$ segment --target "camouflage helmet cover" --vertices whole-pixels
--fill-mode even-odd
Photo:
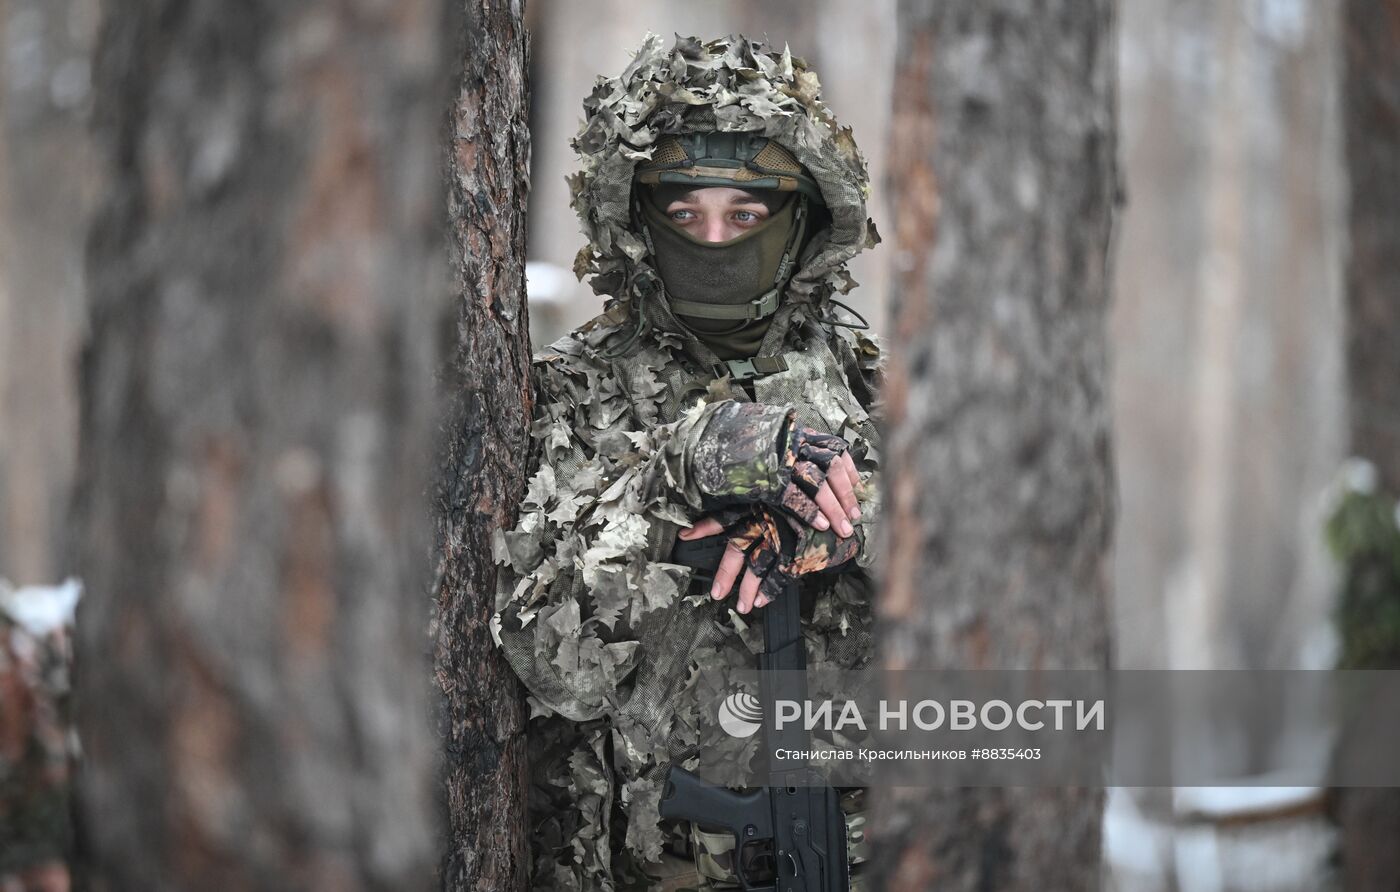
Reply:
[[[652,158],[637,165],[635,181],[644,185],[724,186],[790,192],[796,191],[819,203],[822,199],[820,187],[790,151],[774,140],[754,133],[712,131],[666,136],[658,140]]]

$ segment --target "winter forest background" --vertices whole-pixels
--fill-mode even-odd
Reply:
[[[404,545],[426,540],[427,497],[420,529],[383,518],[433,486],[409,460],[401,476],[355,489],[376,521],[352,534],[365,542],[365,566],[341,567],[321,528],[315,454],[262,455],[210,440],[197,463],[166,459],[145,446],[165,440],[125,428],[116,407],[132,392],[78,364],[86,337],[115,342],[144,324],[121,316],[148,274],[163,292],[221,274],[252,295],[338,287],[335,253],[281,269],[226,268],[207,244],[189,250],[179,230],[216,233],[220,201],[270,169],[280,182],[324,181],[328,205],[299,218],[309,231],[347,239],[365,274],[444,294],[443,308],[382,310],[365,332],[347,334],[352,356],[317,358],[332,399],[353,400],[387,360],[364,352],[424,344],[451,356],[448,293],[434,243],[404,251],[394,221],[420,226],[425,208],[443,208],[446,189],[418,167],[440,155],[432,128],[441,118],[423,99],[395,109],[399,88],[430,98],[443,73],[415,60],[510,48],[512,4],[466,3],[466,14],[413,0],[389,27],[379,4],[311,25],[265,10],[249,22],[227,22],[215,1],[0,0],[0,595],[57,584],[88,566],[127,553],[120,537],[92,545],[105,514],[102,476],[134,487],[206,486],[215,478],[234,491],[265,461],[274,490],[290,492],[289,550],[319,549],[302,572],[310,593],[284,623],[346,623],[358,648],[388,648],[373,661],[347,656],[295,663],[283,707],[309,716],[295,733],[241,712],[258,704],[255,685],[220,680],[267,648],[317,648],[297,637],[223,635],[209,651],[232,662],[188,654],[118,657],[143,673],[195,673],[196,685],[178,696],[185,719],[139,711],[161,701],[117,681],[94,690],[131,699],[131,713],[92,719],[112,740],[153,733],[177,754],[124,760],[98,751],[97,761],[157,779],[169,771],[196,824],[249,820],[269,805],[314,843],[322,834],[387,839],[367,863],[306,857],[254,840],[256,857],[291,864],[292,888],[394,888],[363,877],[414,876],[415,865],[442,863],[444,887],[485,868],[465,854],[489,819],[473,819],[467,773],[448,782],[449,829],[459,855],[443,858],[433,838],[431,809],[411,802],[365,818],[375,795],[438,801],[425,783],[443,728],[385,732],[352,756],[324,756],[314,741],[339,739],[345,718],[318,705],[336,687],[336,698],[357,692],[426,714],[428,666],[419,683],[390,659],[427,649],[432,563],[401,567]],[[1323,527],[1345,487],[1395,487],[1400,482],[1400,7],[1380,0],[1123,0],[1100,24],[1114,40],[1119,185],[1107,320],[1110,414],[1116,500],[1109,609],[1114,664],[1126,668],[1331,668],[1345,657],[1334,619],[1347,572],[1328,551]],[[895,0],[530,0],[528,233],[490,233],[458,205],[444,235],[461,277],[475,251],[510,250],[526,234],[530,337],[537,346],[596,314],[600,302],[569,270],[581,241],[564,180],[581,102],[598,73],[617,73],[648,32],[763,37],[805,56],[871,163],[873,215],[886,243],[853,263],[856,305],[883,335],[910,262],[891,207],[913,163],[899,131],[910,24],[931,4]],[[1348,830],[1347,811],[1322,790],[1111,790],[1103,810],[1103,888],[1139,892],[1396,888],[1396,867],[1343,885],[1336,854]],[[205,352],[154,367],[173,380],[139,384],[190,402],[192,426],[249,411],[272,383],[225,390],[241,358],[207,332],[233,325],[280,331],[294,322],[271,299],[219,308],[193,295],[177,317],[91,359],[90,369],[122,370],[164,339],[209,344]],[[331,129],[292,147],[239,145],[240,102],[362,102],[394,126],[433,123],[405,140],[403,168],[381,182],[365,213],[390,219],[346,222],[345,184],[364,173],[365,160],[350,154],[318,166],[344,133]],[[42,702],[0,683],[0,890],[67,888],[70,831],[54,818],[49,837],[7,825],[4,794],[17,789],[27,731],[16,723],[54,720]],[[261,569],[208,572],[209,595],[180,620],[143,621],[172,603],[136,597],[102,608],[103,621],[136,637],[112,652],[247,619],[218,592],[258,588]],[[90,829],[98,863],[126,844],[166,849],[185,877],[222,877],[223,888],[281,888],[256,871],[241,874],[222,854],[229,841],[191,831],[187,839],[131,817],[128,830]],[[303,90],[251,81],[239,85],[240,50],[285,25],[301,41],[336,43]],[[410,436],[372,420],[350,430],[349,458],[368,467],[420,454],[443,407],[426,397],[400,416],[423,429]],[[309,735],[293,790],[231,794],[248,765],[220,775],[216,764],[277,754],[282,733]],[[191,95],[167,84],[142,100],[141,64],[109,52],[107,68],[93,67],[104,15],[129,14],[132,33],[106,38],[136,54],[160,47],[162,64],[190,71]],[[106,152],[169,160],[174,212],[112,198],[131,186],[115,182]],[[144,245],[170,253],[178,276],[128,270],[123,282],[93,282],[92,271],[118,269],[127,234],[168,226]],[[449,570],[470,591],[471,521],[439,520]],[[323,797],[345,797],[353,828],[329,827],[313,814]],[[316,412],[294,369],[289,400],[254,411]],[[514,162],[498,157],[488,187],[509,206]],[[138,787],[98,789],[87,799],[88,821]],[[142,586],[141,553],[104,578],[114,587]],[[418,578],[420,588],[376,607],[375,589]],[[265,730],[271,740],[230,755],[228,739]],[[137,866],[93,888],[142,888]],[[1393,800],[1370,813],[1374,827],[1400,827]],[[480,743],[469,719],[446,735],[460,748]],[[0,682],[25,656],[0,640]],[[512,91],[478,96],[487,115],[510,107]],[[428,386],[436,353],[425,351],[409,378]],[[319,590],[317,580],[356,574],[350,593]],[[448,166],[461,192],[481,169]],[[42,769],[56,789],[64,785],[62,759]],[[0,635],[18,635],[17,617],[0,611]],[[99,82],[93,72],[136,72],[129,82]],[[80,413],[91,411],[94,440],[80,440]],[[161,41],[201,35],[206,42],[167,49]],[[343,771],[374,779],[341,791]],[[1381,434],[1367,435],[1357,415],[1376,416]],[[438,38],[439,30],[468,29],[465,43]],[[350,693],[329,680],[343,669],[355,680]],[[246,559],[270,544],[228,545]],[[271,435],[295,442],[300,421]]]

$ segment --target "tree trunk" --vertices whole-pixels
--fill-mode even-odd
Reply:
[[[1231,600],[1229,558],[1239,550],[1235,540],[1240,523],[1233,484],[1239,472],[1236,450],[1242,439],[1239,371],[1246,298],[1247,190],[1249,184],[1245,111],[1250,101],[1251,51],[1257,37],[1249,31],[1245,8],[1237,3],[1223,3],[1213,9],[1210,49],[1215,76],[1209,104],[1200,118],[1205,129],[1203,252],[1195,307],[1195,352],[1192,360],[1187,473],[1177,482],[1186,497],[1185,520],[1186,559],[1168,594],[1167,614],[1172,620],[1160,631],[1166,640],[1168,667],[1185,670],[1243,668],[1238,631],[1225,617]]]
[[[1379,489],[1393,497],[1400,495],[1400,321],[1400,3],[1395,0],[1347,0],[1343,14],[1345,156],[1349,175],[1349,256],[1346,269],[1347,361],[1351,454],[1370,460],[1376,469]],[[1354,789],[1339,791],[1338,814],[1341,826],[1344,884],[1348,892],[1391,892],[1400,887],[1400,853],[1394,843],[1400,836],[1400,791],[1389,789]],[[1394,664],[1369,668],[1394,669]]]
[[[77,443],[76,369],[83,311],[82,242],[94,200],[93,149],[85,122],[91,105],[89,67],[97,16],[95,0],[0,0],[0,164],[0,575],[19,585],[50,585],[74,570],[62,552]]]
[[[886,581],[880,606],[882,660],[887,668],[1103,669],[1109,664],[1107,597],[1113,496],[1106,363],[1107,262],[1115,194],[1114,35],[1112,2],[1067,0],[1034,7],[1011,0],[902,0],[890,169],[897,248],[891,372],[887,388],[888,440]],[[880,806],[871,836],[884,847],[882,878],[890,890],[1081,890],[1099,887],[1102,791],[1082,789],[893,790]]]
[[[529,863],[525,825],[526,789],[525,713],[522,692],[511,669],[495,646],[488,625],[494,610],[496,568],[491,556],[491,531],[513,526],[526,479],[531,408],[530,347],[524,278],[529,157],[527,51],[522,4],[511,0],[470,0],[465,4],[467,44],[458,55],[466,61],[452,109],[447,159],[453,288],[459,302],[449,324],[448,382],[451,393],[445,462],[436,504],[441,555],[435,624],[437,681],[440,687],[450,836],[440,874],[445,890],[524,890]]]
[[[1381,489],[1400,494],[1400,399],[1396,396],[1400,373],[1400,3],[1395,0],[1347,0],[1343,24],[1345,62],[1344,99],[1345,152],[1350,184],[1350,254],[1346,268],[1347,358],[1352,454],[1365,457],[1376,465]]]
[[[96,73],[98,123],[113,186],[89,241],[90,331],[81,370],[80,498],[75,520],[87,593],[78,618],[77,699],[86,764],[81,790],[83,844],[94,889],[421,889],[431,882],[435,847],[425,634],[431,567],[431,516],[426,500],[435,416],[435,325],[441,311],[439,137],[448,81],[441,0],[228,3],[223,0],[108,2]]]

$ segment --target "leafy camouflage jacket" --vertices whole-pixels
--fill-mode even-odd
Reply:
[[[575,142],[583,169],[570,180],[588,241],[575,266],[609,302],[605,313],[536,354],[533,441],[536,463],[516,527],[495,537],[495,559],[501,564],[493,634],[530,693],[534,888],[587,889],[647,888],[640,865],[656,861],[667,837],[656,813],[664,771],[674,759],[716,782],[734,782],[755,751],[757,738],[731,739],[705,704],[717,704],[732,672],[752,669],[762,645],[761,608],[745,618],[691,583],[691,570],[668,561],[677,530],[700,517],[707,469],[696,465],[697,447],[728,400],[770,406],[749,429],[725,431],[727,436],[775,439],[763,420],[794,410],[802,424],[846,438],[867,485],[859,524],[862,552],[839,573],[803,578],[809,664],[858,668],[870,660],[872,535],[878,515],[878,433],[874,423],[881,357],[875,340],[840,324],[830,297],[855,285],[842,268],[850,257],[879,240],[865,214],[866,168],[857,147],[820,101],[816,76],[799,60],[738,38],[706,44],[684,38],[668,49],[652,35],[621,77],[602,81],[585,103],[587,119]],[[761,132],[787,146],[818,180],[832,222],[809,242],[753,364],[724,363],[676,322],[666,305],[643,243],[630,228],[629,204],[633,167],[662,134],[715,129]]]

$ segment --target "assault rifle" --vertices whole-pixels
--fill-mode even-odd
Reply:
[[[682,819],[727,830],[734,836],[733,868],[743,890],[754,892],[849,892],[845,821],[836,791],[805,767],[781,768],[771,759],[767,785],[748,793],[739,793],[709,782],[675,764],[669,770],[660,803],[661,818]],[[774,601],[762,609],[765,649],[759,660],[764,735],[769,755],[779,748],[810,751],[810,734],[799,721],[780,728],[775,720],[777,701],[806,702],[807,694],[805,645],[801,630],[800,586],[795,581]],[[679,540],[671,555],[674,561],[713,574],[728,541],[721,535],[693,541]],[[752,883],[742,857],[746,847],[772,847],[775,878]]]

